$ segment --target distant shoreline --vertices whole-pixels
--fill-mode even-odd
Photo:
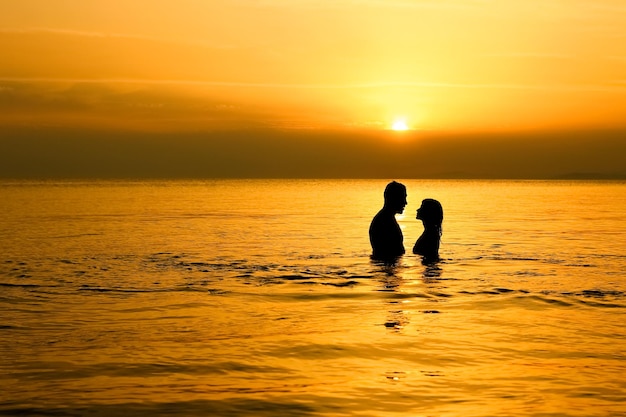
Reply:
[[[103,182],[152,182],[187,181],[192,182],[215,181],[328,181],[387,181],[392,178],[356,178],[345,177],[339,178],[299,177],[183,177],[60,177],[0,177],[0,183],[5,184],[13,182],[42,183],[58,182],[63,183],[75,182],[80,183]],[[514,181],[573,181],[596,181],[619,182],[626,181],[626,175],[612,175],[588,173],[572,173],[553,177],[517,178],[468,176],[464,177],[441,176],[437,177],[409,178],[394,178],[399,180],[426,181]]]

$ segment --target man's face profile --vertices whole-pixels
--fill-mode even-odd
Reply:
[[[394,196],[395,200],[393,204],[394,211],[398,214],[401,214],[407,204],[407,195],[406,191],[400,194],[399,192],[397,196]]]

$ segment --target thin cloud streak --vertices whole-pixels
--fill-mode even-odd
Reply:
[[[6,77],[0,78],[0,82],[35,83],[119,84],[191,86],[247,88],[272,89],[312,89],[331,90],[374,89],[395,87],[414,88],[440,88],[514,90],[555,91],[601,91],[608,92],[612,91],[621,92],[622,87],[613,85],[593,85],[589,84],[573,85],[548,85],[514,84],[457,83],[435,82],[380,82],[353,84],[292,84],[270,83],[227,82],[217,81],[187,80],[166,79],[162,80],[132,79],[115,78],[111,79],[66,78],[31,78]]]
[[[508,58],[531,59],[549,59],[566,60],[575,59],[575,57],[571,55],[562,54],[554,53],[546,53],[524,52],[510,52],[508,53],[497,53],[483,54],[482,56],[486,57],[497,58]]]
[[[287,2],[280,0],[266,0],[257,3],[256,7],[287,8],[296,8],[300,9],[304,8],[313,9],[330,9],[328,10],[361,7],[376,7],[386,9],[465,9],[481,7],[491,2],[487,0],[446,1],[446,0],[435,1],[429,0],[412,0],[344,0],[329,2],[321,2],[318,0],[314,0],[294,2]],[[248,6],[250,2],[244,1],[238,3]]]
[[[239,47],[232,45],[210,43],[203,41],[194,41],[152,36],[130,33],[125,33],[103,32],[79,30],[64,28],[28,27],[26,28],[0,28],[0,34],[34,35],[41,34],[46,34],[64,36],[80,37],[85,38],[108,39],[133,40],[153,42],[157,43],[203,47],[213,49],[238,49]]]

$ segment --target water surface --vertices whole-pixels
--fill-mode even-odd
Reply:
[[[415,255],[406,255],[393,267],[370,262],[367,227],[381,204],[385,181],[223,180],[190,182],[4,182],[0,192],[0,415],[108,416],[132,415],[294,416],[626,416],[626,361],[625,299],[626,182],[465,181],[407,181],[409,205],[399,220],[409,250],[422,230],[414,215],[424,197],[438,198],[445,210],[442,262],[425,266]]]

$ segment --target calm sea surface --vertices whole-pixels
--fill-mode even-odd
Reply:
[[[395,267],[371,263],[367,230],[372,217],[382,205],[382,193],[387,181],[224,180],[197,182],[0,182],[0,415],[69,416],[626,416],[626,182],[406,181],[409,204],[399,219],[409,251],[423,228],[414,217],[423,197],[440,199],[445,213],[440,263],[425,267],[417,256],[407,253]]]

